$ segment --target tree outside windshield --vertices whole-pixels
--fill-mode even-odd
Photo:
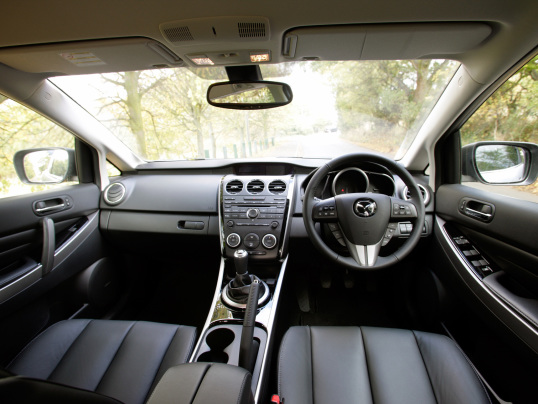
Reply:
[[[50,79],[91,113],[135,153],[148,160],[231,158],[296,157],[330,158],[346,153],[373,150],[392,157],[405,151],[457,68],[457,63],[444,60],[416,60],[410,61],[394,61],[298,62],[261,66],[264,79],[287,82],[295,94],[291,104],[276,109],[248,111],[224,110],[208,105],[205,92],[211,83],[228,80],[223,68],[182,68],[54,78]]]

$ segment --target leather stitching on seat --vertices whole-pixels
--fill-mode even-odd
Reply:
[[[163,354],[156,372],[155,377],[149,389],[146,394],[146,398],[151,395],[156,387],[158,381],[156,379],[160,372],[161,372],[161,368],[166,357],[174,340],[178,335],[182,326],[178,325],[174,334],[168,343],[168,345]],[[189,349],[186,354],[184,360],[180,363],[186,363],[189,353],[192,348],[194,338],[191,338]],[[162,375],[167,372],[165,370]]]
[[[418,340],[416,334],[412,329],[411,331],[413,336],[419,352],[421,357],[422,362],[426,371],[427,376],[428,374],[428,379],[434,396],[437,403],[440,403],[440,399],[437,395],[436,389],[434,388],[431,377],[429,371],[428,366],[427,366]]]
[[[361,340],[361,346],[363,350],[364,354],[366,368],[368,375],[368,381],[370,389],[370,395],[372,400],[372,404],[374,402],[373,389],[371,381],[370,372],[370,367],[368,363],[368,356],[367,351],[365,345],[366,344],[363,333],[362,327],[358,327],[360,332]]]
[[[67,357],[73,346],[80,338],[88,328],[89,326],[93,321],[94,320],[89,320],[85,326],[78,335],[72,342],[69,347],[65,352],[61,359],[60,360],[52,370],[49,374],[45,380],[47,380],[53,375],[56,370],[65,359]]]
[[[287,346],[285,343],[285,341],[290,338],[288,337],[292,334],[288,331],[284,336],[283,341],[282,339],[281,346],[285,348],[281,349],[279,354],[278,365],[278,379],[277,377],[278,383],[278,388],[277,388],[279,396],[282,396],[281,383],[282,377],[282,359],[284,356],[284,351]]]
[[[459,345],[458,345],[456,341],[450,338],[445,336],[445,338],[447,338],[453,342],[466,360],[477,377],[483,390],[484,390],[485,394],[488,399],[489,403],[492,404],[492,402],[488,392],[482,380],[481,376],[477,370],[474,365],[467,356]]]
[[[111,366],[124,343],[136,322],[132,321],[129,327],[129,328],[125,334],[114,355],[110,361],[107,367],[101,376],[100,380],[95,389],[95,391],[98,391],[104,378]]]
[[[196,341],[197,332],[195,329],[195,331],[192,335],[190,344],[184,358],[183,363],[187,363],[188,359],[192,352],[195,341]],[[179,326],[178,325],[178,330],[177,328],[176,333],[172,339],[173,342],[173,340],[179,331],[181,329],[185,327]],[[170,344],[165,354],[163,357],[163,361],[166,356],[166,353],[168,353],[168,349],[169,349],[171,344]]]
[[[194,391],[192,403],[193,403],[196,401],[196,397],[201,386],[205,378],[205,377],[209,370],[214,364],[215,363],[207,363],[207,365],[205,368],[205,370],[201,376],[199,380],[199,382]]]
[[[22,356],[22,354],[28,350],[30,346],[46,332],[54,327],[60,326],[58,325],[62,323],[65,321],[60,321],[47,328],[41,332],[36,336],[25,346],[23,350],[16,355],[9,363],[6,368],[10,368],[17,360],[18,358]],[[73,344],[80,336],[84,331],[88,325],[92,320],[89,320],[85,326],[81,331],[81,332],[72,342],[70,346],[70,348]],[[51,372],[47,377],[47,378],[54,372],[55,368],[51,371]],[[69,349],[69,347],[66,352],[66,354]],[[60,362],[56,365],[57,368],[57,366]]]
[[[237,402],[237,404],[240,404],[241,402],[241,398],[242,398],[246,383],[250,374],[249,373],[245,373],[241,386],[238,397]]]

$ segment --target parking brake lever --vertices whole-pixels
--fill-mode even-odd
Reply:
[[[255,362],[256,354],[260,346],[253,339],[254,330],[257,311],[260,285],[259,281],[255,278],[250,287],[250,291],[245,311],[245,313],[240,344],[239,361],[239,366],[251,372],[252,374]]]

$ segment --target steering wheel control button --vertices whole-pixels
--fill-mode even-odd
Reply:
[[[262,244],[265,248],[270,249],[274,248],[276,246],[277,242],[277,240],[275,236],[271,234],[266,234],[262,239]]]
[[[358,200],[354,203],[353,208],[355,214],[360,217],[371,217],[376,213],[377,209],[377,205],[375,201],[371,199],[367,198],[363,198]]]
[[[410,203],[393,203],[392,208],[392,216],[405,217],[413,218],[417,217],[417,213],[416,209],[414,205]]]
[[[246,213],[247,217],[252,219],[256,218],[260,214],[260,210],[259,209],[251,208],[252,209],[248,209]]]
[[[320,201],[314,206],[312,211],[314,220],[322,220],[326,219],[333,220],[337,218],[337,214],[335,202],[335,198],[331,198],[324,200]]]
[[[246,235],[244,241],[244,245],[248,248],[249,248],[253,249],[258,247],[260,243],[260,240],[258,235],[254,233],[250,233]]]
[[[227,245],[231,248],[235,248],[239,246],[241,242],[241,240],[240,236],[236,233],[232,233],[227,237],[226,241]]]

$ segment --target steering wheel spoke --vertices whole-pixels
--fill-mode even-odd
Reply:
[[[352,243],[344,237],[348,249],[350,254],[360,268],[367,268],[375,266],[381,248],[383,243],[383,237],[378,243],[371,245],[357,245]]]

